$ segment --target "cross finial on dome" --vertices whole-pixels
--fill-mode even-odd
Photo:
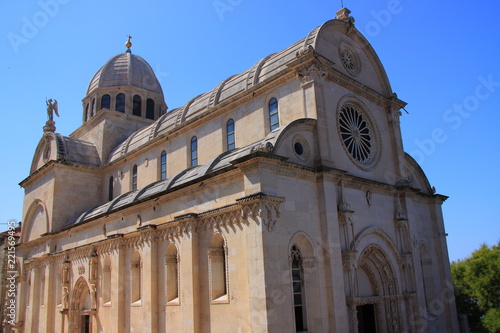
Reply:
[[[127,41],[125,44],[125,45],[127,48],[126,52],[129,53],[131,53],[130,46],[131,48],[132,44],[130,40],[131,40],[132,36],[128,35],[127,36],[128,40]]]

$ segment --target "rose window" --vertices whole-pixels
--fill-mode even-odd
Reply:
[[[340,135],[347,150],[355,161],[361,164],[367,164],[372,160],[374,149],[374,145],[372,135],[369,124],[361,112],[354,104],[346,103],[341,108],[339,116],[339,125]]]
[[[343,49],[341,52],[341,56],[342,62],[345,68],[349,71],[356,71],[355,60],[351,52],[347,49]]]

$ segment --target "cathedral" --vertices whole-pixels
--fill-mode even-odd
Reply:
[[[203,332],[222,333],[341,332],[459,332],[441,206],[447,197],[434,192],[420,166],[403,149],[399,118],[406,103],[395,95],[375,50],[357,29],[348,9],[342,8],[335,18],[310,31],[304,38],[280,52],[265,57],[240,74],[229,77],[207,92],[193,98],[180,107],[169,111],[160,84],[147,61],[133,52],[129,37],[125,52],[110,58],[91,79],[83,101],[82,124],[68,136],[57,133],[53,114],[58,112],[56,100],[47,102],[48,119],[33,157],[29,174],[20,184],[25,190],[21,238],[16,250],[18,272],[15,322],[3,323],[7,332]]]

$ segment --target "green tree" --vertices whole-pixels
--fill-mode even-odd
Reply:
[[[469,325],[472,332],[500,332],[500,240],[499,243],[489,248],[485,243],[468,258],[456,262],[452,262],[451,267],[452,277],[455,290],[457,309],[459,313],[467,314],[469,321]]]

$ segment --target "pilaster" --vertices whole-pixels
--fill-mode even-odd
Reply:
[[[182,254],[179,265],[180,269],[179,279],[181,293],[180,294],[180,299],[183,327],[184,332],[199,332],[201,325],[201,316],[200,311],[201,307],[200,300],[200,292],[199,255],[199,237],[197,232],[195,232],[195,216],[188,216],[179,221],[179,224],[189,225],[185,231],[178,234],[180,241],[179,245],[180,247],[179,253]]]
[[[403,146],[400,124],[401,109],[406,105],[406,103],[398,99],[395,93],[389,99],[387,110],[387,117],[390,133],[393,158],[395,165],[396,174],[390,177],[392,175],[386,175],[387,180],[397,184],[404,184],[408,183],[408,177],[405,170],[406,161]]]
[[[143,266],[142,272],[143,278],[142,288],[143,290],[143,295],[142,312],[144,316],[144,321],[148,324],[149,328],[143,328],[154,332],[158,332],[158,310],[157,306],[158,302],[157,300],[158,296],[157,288],[158,280],[156,267],[158,263],[157,252],[157,243],[154,239],[154,236],[152,232],[146,232],[143,236],[143,241],[144,241],[142,249],[141,259]]]
[[[320,165],[330,166],[334,166],[332,151],[330,146],[331,140],[328,120],[325,107],[324,90],[324,83],[327,73],[323,64],[318,61],[313,61],[297,69],[297,78],[300,80],[303,94],[304,112],[304,117],[317,119],[317,127],[318,137],[323,138],[324,139],[318,141],[320,156],[318,161],[315,162]]]
[[[320,281],[320,288],[326,291],[321,304],[329,311],[325,315],[329,321],[322,326],[329,331],[342,332],[348,332],[348,323],[344,320],[338,320],[338,318],[347,318],[347,309],[345,301],[345,285],[342,270],[337,269],[342,266],[342,245],[340,233],[339,216],[335,205],[330,204],[337,202],[338,198],[337,189],[332,179],[334,178],[323,172],[317,179],[318,193],[318,205],[320,220],[322,257],[324,272],[323,281]]]
[[[114,333],[121,333],[125,332],[125,306],[130,306],[125,303],[125,296],[128,291],[126,288],[125,277],[128,272],[125,262],[125,253],[126,249],[124,247],[117,245],[114,250],[115,254],[110,256],[111,260],[111,305],[112,331]]]
[[[56,289],[57,285],[57,269],[56,271],[57,266],[54,262],[50,262],[45,270],[45,302],[45,324],[47,332],[52,332],[56,331],[54,326],[55,322],[56,310],[55,312],[56,304],[56,297],[57,293]]]
[[[255,215],[251,213],[248,217],[259,220],[259,223],[249,223],[248,228],[246,233],[248,274],[249,278],[248,285],[250,291],[249,296],[249,318],[253,332],[260,332],[267,333],[270,329],[270,324],[276,325],[277,319],[274,315],[267,310],[267,292],[269,288],[266,288],[266,263],[264,259],[265,244],[263,239],[265,230],[264,220],[267,214],[259,214]]]

